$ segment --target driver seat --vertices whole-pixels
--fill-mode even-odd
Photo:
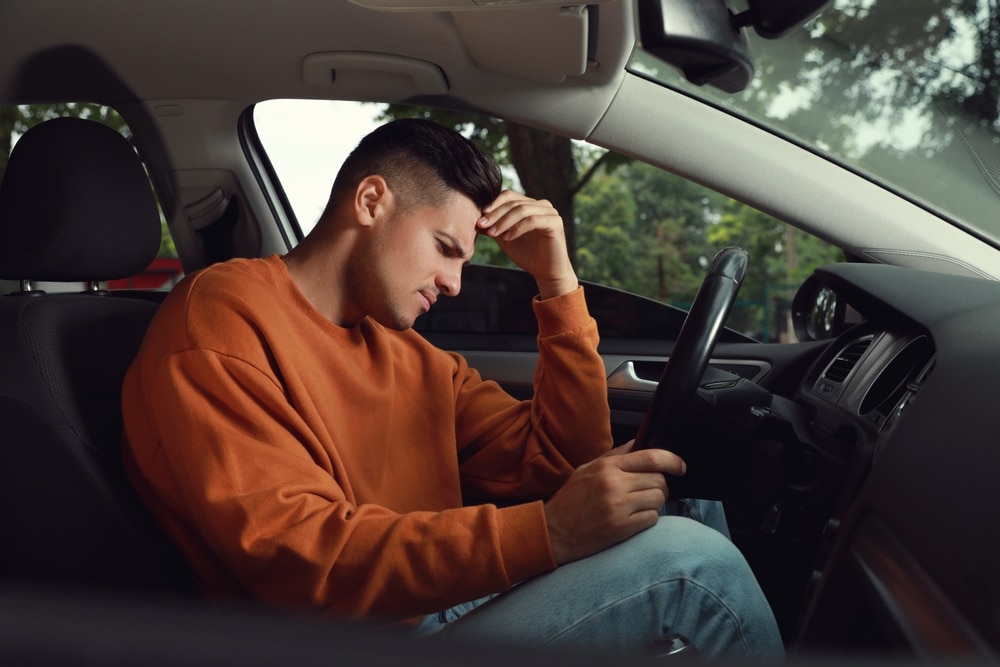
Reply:
[[[126,477],[120,458],[122,379],[158,306],[149,299],[121,297],[99,288],[99,281],[132,276],[143,271],[157,254],[161,232],[157,206],[144,167],[128,141],[116,131],[95,121],[59,117],[27,130],[13,149],[0,190],[0,278],[19,281],[22,289],[0,298],[0,583],[38,586],[133,589],[190,594],[199,590],[185,562],[145,510]],[[85,291],[48,293],[32,288],[37,280],[76,284],[59,288]]]

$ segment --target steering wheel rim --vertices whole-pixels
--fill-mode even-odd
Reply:
[[[727,247],[718,252],[711,264],[688,313],[658,384],[649,407],[635,438],[635,449],[656,448],[668,449],[684,457],[675,447],[684,423],[683,416],[697,390],[722,327],[735,301],[749,265],[749,255],[743,248]],[[671,497],[677,497],[672,487]]]

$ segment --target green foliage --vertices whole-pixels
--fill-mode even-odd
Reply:
[[[778,321],[778,314],[787,311],[793,289],[818,265],[844,260],[841,250],[743,204],[644,163],[629,162],[610,173],[594,178],[577,196],[579,252],[579,276],[685,308],[694,300],[710,260],[722,247],[740,246],[749,252],[752,261],[736,307],[728,322],[729,326],[768,339],[775,339],[785,323]]]
[[[641,285],[643,270],[631,264],[631,260],[641,250],[638,246],[639,237],[635,232],[635,203],[625,181],[605,174],[592,179],[589,185],[577,195],[576,207],[578,232],[578,272],[580,277],[591,281],[635,291]]]
[[[747,328],[772,325],[770,314],[789,306],[794,289],[819,265],[845,260],[841,250],[735,200],[729,200],[723,209],[719,222],[706,229],[709,243],[716,247],[740,246],[749,252],[751,263],[741,289],[740,300],[745,302],[738,319]]]
[[[175,243],[170,233],[165,219],[161,217],[161,236],[160,245],[157,254],[157,258],[177,258],[178,255]]]
[[[579,273],[582,278],[599,282],[663,301],[682,304],[691,301],[701,282],[701,272],[710,251],[706,246],[704,231],[712,214],[705,191],[692,183],[646,164],[630,161],[611,173],[595,178],[577,196],[579,251]]]
[[[572,228],[566,231],[576,239],[576,266],[579,277],[686,308],[692,302],[702,282],[705,269],[719,249],[734,244],[750,252],[751,264],[729,326],[768,339],[775,339],[783,324],[777,321],[790,302],[790,285],[798,285],[817,265],[842,260],[842,253],[836,248],[745,205],[665,171],[585,143],[576,142],[571,145],[576,174],[569,195],[572,199]],[[507,123],[471,113],[392,105],[383,110],[381,120],[408,117],[426,118],[455,128],[497,158],[512,187],[525,178],[512,162]],[[513,265],[494,242],[484,237],[477,240],[475,262],[506,266]],[[546,150],[547,143],[528,153]],[[545,194],[552,202],[558,198]]]

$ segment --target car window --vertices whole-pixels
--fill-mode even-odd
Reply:
[[[60,104],[0,105],[0,182],[6,167],[8,158],[18,139],[30,128],[48,120],[63,116],[72,116],[90,119],[106,124],[128,138],[132,136],[128,126],[119,114],[111,107],[88,103],[58,103]],[[168,290],[183,277],[183,269],[164,217],[161,211],[161,243],[157,256],[142,273],[102,284],[105,289],[152,289]],[[78,291],[87,287],[81,284],[34,282],[33,289],[49,291]],[[20,289],[19,283],[12,281],[0,281],[0,293],[6,293]]]
[[[1000,220],[995,214],[1000,183],[997,169],[1000,141],[1000,115],[997,111],[1000,74],[995,58],[1000,44],[1000,9],[996,2],[941,2],[937,0],[911,0],[902,11],[901,3],[878,0],[836,0],[803,27],[779,39],[765,39],[751,30],[744,31],[756,64],[753,84],[738,94],[727,93],[709,85],[695,85],[683,80],[678,71],[637,48],[628,68],[635,73],[718,106],[802,144],[935,211],[968,230],[1000,246]]]
[[[375,126],[394,117],[425,116],[456,127],[498,158],[508,187],[548,198],[571,224],[566,231],[579,278],[594,284],[587,292],[593,309],[600,298],[618,313],[642,313],[628,320],[617,316],[602,324],[602,337],[649,338],[651,323],[657,322],[655,337],[674,336],[685,311],[694,299],[710,261],[722,247],[737,245],[749,251],[752,264],[727,326],[735,332],[765,342],[794,341],[790,312],[793,293],[815,267],[845,259],[839,249],[746,205],[663,170],[592,145],[491,118],[425,108],[337,102],[280,100],[258,104],[254,111],[255,127],[289,200],[302,233],[308,232],[322,211],[337,170],[354,145]],[[523,281],[513,272],[485,272],[472,266],[464,277],[463,291],[472,294],[448,306],[441,305],[418,326],[437,332],[521,333],[535,324],[529,310],[523,319],[504,304],[509,295],[522,293]],[[474,265],[513,266],[494,243],[482,237],[476,246]],[[597,286],[611,288],[613,297],[597,297]]]

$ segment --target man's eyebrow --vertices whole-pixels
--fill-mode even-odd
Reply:
[[[468,264],[471,260],[474,250],[470,251],[467,251],[461,242],[454,236],[447,232],[441,232],[441,236],[447,241],[445,244],[449,255],[458,258],[464,258],[464,263]]]

